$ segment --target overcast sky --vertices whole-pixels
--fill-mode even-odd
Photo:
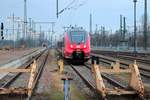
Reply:
[[[126,16],[127,20],[127,24],[131,26],[133,25],[133,0],[59,0],[59,10],[63,9],[64,8],[69,4],[72,2],[73,3],[69,6],[70,10],[68,10],[64,11],[57,20],[56,15],[56,0],[27,0],[28,2],[28,18],[32,18],[36,21],[54,21],[56,22],[55,29],[57,33],[60,32],[60,34],[63,30],[61,27],[71,25],[69,24],[75,25],[82,26],[87,29],[88,32],[89,30],[89,14],[91,13],[93,17],[93,29],[95,29],[95,25],[98,24],[99,26],[104,25],[108,29],[110,29],[115,30],[119,28],[119,20],[120,14]],[[4,20],[4,18],[6,22],[6,17],[11,15],[13,13],[17,16],[22,17],[23,15],[23,1],[25,0],[0,0],[0,5],[1,3],[0,10],[0,21]],[[137,5],[137,22],[139,23],[141,20],[142,15],[144,12],[144,0],[138,0]],[[148,12],[150,12],[150,1],[148,0]]]

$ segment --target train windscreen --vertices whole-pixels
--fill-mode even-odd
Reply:
[[[70,38],[72,43],[78,43],[76,44],[85,43],[86,39],[86,32],[82,31],[84,32],[80,31],[82,32],[78,31],[76,32],[74,31],[72,32],[70,32]]]

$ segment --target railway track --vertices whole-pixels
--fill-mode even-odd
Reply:
[[[4,88],[10,85],[18,76],[22,74],[23,73],[19,73],[13,74],[15,73],[10,73],[7,75],[2,79],[1,79],[0,83],[0,87],[3,88]],[[21,66],[24,66],[19,68],[25,68],[26,69],[31,66],[30,65],[34,60],[35,59],[36,61],[44,52],[44,51],[40,53],[39,54],[32,58],[30,59],[32,60],[30,60]],[[34,58],[34,59],[33,59],[33,58]]]
[[[92,53],[101,54],[108,55],[112,55],[116,56],[119,55],[123,55],[128,56],[135,57],[135,53],[134,52],[130,52],[116,51],[111,51],[97,50],[92,50]],[[150,53],[136,53],[136,56],[144,57],[145,56],[149,56],[150,54]]]
[[[96,84],[94,78],[94,77],[91,71],[91,67],[88,65],[76,66],[71,64],[70,67],[71,65],[71,67],[81,78],[92,90],[96,91]],[[108,90],[109,89],[111,88],[113,92],[113,89],[117,88],[118,89],[122,89],[120,90],[124,89],[129,91],[127,92],[130,92],[129,88],[126,86],[120,83],[114,79],[108,76],[109,75],[102,74],[102,76],[104,79],[104,81]],[[108,97],[102,99],[108,100],[106,99],[110,97]]]
[[[108,57],[103,55],[97,54],[91,54],[91,56],[95,56],[99,57],[101,63],[102,62],[110,65],[115,62],[116,62],[116,59],[112,58],[113,57]],[[150,78],[150,73],[149,75],[150,71],[150,70],[143,65],[139,65],[140,73],[141,75],[145,77]],[[124,68],[128,68],[127,67],[130,63],[129,62],[121,61],[120,62],[121,66],[122,64],[121,68],[126,69]]]
[[[123,88],[123,89],[127,89],[128,88],[124,85],[120,83],[114,79],[113,79],[107,75],[106,74],[102,74],[102,77],[108,81],[116,87]],[[90,70],[91,70],[91,67],[90,66],[85,64],[86,67]]]
[[[128,97],[131,94],[134,98],[135,94],[137,94],[136,90],[132,90],[134,89],[130,87],[131,83],[130,82],[129,84],[130,78],[129,79],[128,77],[129,81],[126,81],[126,83],[124,83],[125,81],[122,82],[123,77],[115,78],[117,76],[110,75],[112,74],[107,74],[104,72],[105,73],[101,73],[102,79],[103,79],[106,86],[106,90],[108,95],[109,93],[108,97],[108,99],[110,95],[122,95],[123,97],[123,98],[119,100],[122,100],[125,95],[125,99],[127,96],[127,100],[129,100]],[[98,77],[94,75],[99,75],[97,74],[93,75],[92,70],[91,72],[91,67],[89,67],[93,65],[86,65],[78,66],[70,64],[72,65],[70,65],[71,67],[77,74],[89,87],[95,91],[96,90],[98,90],[97,92],[99,92],[101,95],[102,91],[101,94],[100,92],[98,88],[97,87],[97,80],[95,80],[95,77]],[[103,57],[105,56],[101,57],[101,56],[96,54],[92,54],[92,56],[100,57],[98,58],[103,60],[102,61],[106,63],[110,66],[112,62],[116,62],[116,60],[112,59],[111,59],[108,57]],[[122,69],[126,69],[129,64],[129,63],[124,62],[120,62],[121,64]],[[142,73],[143,77],[144,75],[148,77],[149,77],[149,73],[148,75],[144,72],[142,72],[143,71],[148,71],[150,70],[141,67],[140,69],[142,70],[141,73]],[[144,96],[137,95],[139,96],[135,97],[141,100],[145,100],[146,99],[142,97]],[[126,80],[126,76],[124,79]],[[116,93],[116,88],[117,90],[117,92]],[[107,99],[107,95],[106,98],[104,99]],[[131,70],[130,74],[132,72]],[[122,91],[120,92],[118,92],[118,91]],[[104,97],[106,96],[101,96]],[[128,76],[130,77],[132,76]],[[133,100],[132,98],[131,100]],[[102,84],[101,85],[102,87]]]
[[[34,84],[33,85],[33,89],[32,89],[34,92],[35,87],[42,72],[42,70],[44,66],[48,56],[48,50],[44,50],[44,51],[39,53],[39,54],[31,58],[31,60],[30,60],[23,65],[21,66],[24,66],[20,68],[25,69],[30,68],[30,65],[34,62],[32,61],[37,60],[39,62],[38,60],[42,57],[43,57],[41,61],[42,63],[41,62],[39,66],[38,64],[38,71],[35,77]],[[15,74],[14,73],[10,73],[7,75],[2,79],[1,78],[0,84],[0,88],[12,88],[12,86],[10,85],[15,84],[14,86],[17,87],[17,83],[15,83],[17,79],[18,81],[20,77],[27,74],[19,72]],[[32,95],[24,98],[27,100],[30,100],[32,96]],[[29,78],[28,76],[27,78]]]
[[[123,59],[132,60],[136,60],[141,63],[148,64],[150,64],[150,60],[145,58],[145,59],[143,59],[144,57],[139,56],[139,57],[130,56],[122,55],[117,55],[116,57]]]
[[[39,79],[42,73],[44,67],[46,63],[48,56],[49,52],[48,54],[48,50],[47,49],[46,54],[41,64],[40,66],[39,64],[38,74],[36,76],[35,83],[33,88],[33,92],[35,88],[38,83],[38,79]],[[26,99],[29,100],[32,98],[32,94],[31,96]]]

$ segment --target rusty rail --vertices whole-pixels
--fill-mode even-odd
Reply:
[[[9,80],[2,85],[0,86],[1,88],[5,88],[9,86],[13,81],[16,81],[14,80],[22,74],[21,72],[19,73],[18,73],[12,76],[11,77]],[[42,52],[34,57],[34,58],[33,60],[33,58],[26,63],[21,66],[25,66],[22,68],[26,69],[31,66],[30,65],[32,62],[33,64],[34,59],[37,60],[45,51]],[[4,76],[4,78],[5,78],[5,77]]]
[[[110,64],[113,62],[113,63],[117,61],[108,57],[97,54],[93,54],[92,52],[91,56],[95,56],[100,58],[101,60],[100,61],[105,63]],[[144,69],[146,68],[139,67],[140,73],[141,75],[145,77],[150,78],[150,75],[145,73],[146,72],[150,72],[150,70],[148,69]],[[120,61],[120,64],[126,66],[126,67],[125,67],[121,66],[122,70],[123,69],[127,68],[128,65],[130,64],[122,61]]]
[[[103,75],[101,76],[108,81],[108,82],[112,84],[112,86],[116,87],[118,88],[112,89],[106,88],[106,90],[103,90],[106,92],[107,90],[107,94],[112,95],[122,95],[120,94],[124,95],[128,95],[126,94],[131,95],[138,93],[135,91],[129,91],[126,86],[122,85],[124,84],[119,83],[115,80],[110,78],[110,77]],[[87,85],[88,86],[93,90],[97,92],[98,93],[103,94],[102,96],[104,96],[101,98],[107,99],[104,94],[98,90],[97,89],[97,84],[96,86],[97,82],[96,84],[97,81],[94,82],[90,81],[85,77],[84,77],[83,73],[79,73],[81,72],[76,69],[79,69],[75,67],[77,66],[75,66],[71,64],[72,65],[70,65],[73,70],[78,74],[76,75],[80,75],[79,76]],[[90,70],[92,70],[91,67],[90,68],[87,64],[86,66],[79,66],[81,67],[85,67]],[[120,90],[119,88],[120,86]]]
[[[94,77],[95,75],[96,86],[97,92],[98,90],[100,94],[104,97],[106,97],[108,95],[116,95],[120,94],[118,95],[131,94],[136,94],[136,93],[140,95],[142,98],[144,95],[144,84],[142,82],[138,67],[138,66],[135,61],[134,64],[130,64],[128,68],[124,69],[120,69],[120,64],[118,60],[116,63],[117,64],[114,64],[112,68],[106,68],[100,65],[99,64],[99,58],[97,57],[92,57],[92,70]],[[106,88],[102,77],[102,73],[106,73],[109,74],[114,73],[112,74],[126,73],[131,74],[130,82],[129,82],[128,86],[132,88],[134,90],[130,90],[130,91],[126,89],[108,89]],[[95,61],[96,59],[96,63]]]
[[[43,63],[40,66],[38,70],[37,66],[36,61],[45,51],[46,53],[46,50],[37,55],[31,60],[25,64],[24,63],[24,67],[20,69],[0,69],[1,71],[10,72],[17,72],[17,74],[16,74],[9,80],[3,85],[1,86],[0,90],[0,94],[7,94],[11,93],[12,95],[12,93],[17,94],[26,94],[28,95],[27,100],[30,100],[32,95],[32,93],[36,85],[41,74],[43,68],[46,62],[47,56],[48,58],[48,52],[44,60],[43,59]],[[16,78],[24,72],[30,72],[30,76],[28,84],[28,87],[26,88],[7,88],[11,83],[15,81],[15,79],[18,79]],[[27,68],[30,66],[32,68]]]
[[[32,89],[31,93],[28,95],[27,100],[31,100],[32,94],[33,90],[34,92],[35,87],[38,82],[38,80],[40,77],[42,72],[47,60],[49,53],[48,51],[46,55],[46,56],[43,61],[41,65],[40,64],[40,68],[39,68],[36,76],[35,77],[34,83]]]

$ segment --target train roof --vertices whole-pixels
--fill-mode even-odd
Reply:
[[[67,32],[78,31],[82,31],[83,33],[83,31],[87,32],[82,28],[84,27],[70,27],[67,31]]]

